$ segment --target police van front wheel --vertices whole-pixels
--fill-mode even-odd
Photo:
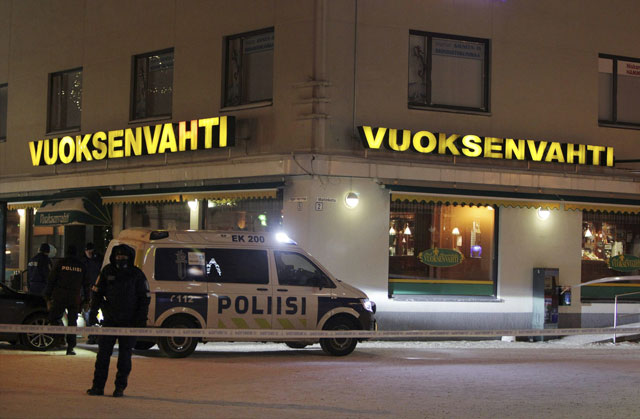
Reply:
[[[357,340],[353,338],[322,338],[320,341],[321,348],[326,353],[335,356],[344,356],[350,354],[355,348],[357,344]],[[346,317],[338,317],[328,321],[323,328],[325,330],[353,330],[357,329],[354,321]]]
[[[168,357],[173,358],[184,358],[190,355],[194,352],[198,342],[197,338],[191,337],[172,336],[170,337],[162,337],[158,339],[158,345],[162,353]],[[161,326],[167,328],[180,328],[178,329],[194,328],[198,327],[194,323],[194,322],[184,318],[176,318],[174,319],[170,319]]]

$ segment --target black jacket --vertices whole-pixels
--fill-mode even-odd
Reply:
[[[40,252],[28,261],[28,289],[30,293],[42,295],[46,286],[48,276],[51,270],[51,261],[47,254]]]
[[[55,303],[66,304],[79,304],[84,300],[88,299],[90,291],[90,284],[84,264],[75,256],[68,256],[59,261],[49,275],[44,293],[45,297],[51,298]]]
[[[97,278],[100,273],[102,262],[102,258],[94,253],[91,258],[87,257],[86,253],[83,253],[80,259],[85,265],[89,279],[92,287],[95,283]]]
[[[114,252],[115,246],[111,253],[110,263],[103,268],[92,290],[90,317],[97,315],[98,309],[102,310],[105,326],[136,327],[142,327],[146,326],[150,297],[148,284],[144,273],[133,265],[135,253],[131,247],[124,245],[118,245],[125,247],[130,256],[130,266],[125,269],[118,269],[115,264]]]

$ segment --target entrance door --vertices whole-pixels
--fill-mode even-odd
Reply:
[[[277,282],[274,286],[274,313],[273,329],[286,329],[315,330],[318,322],[318,297],[331,297],[331,288],[335,286],[317,266],[305,256],[299,253],[288,251],[274,251],[274,256],[277,273]]]

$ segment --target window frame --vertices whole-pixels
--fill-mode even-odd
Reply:
[[[239,38],[248,38],[266,33],[273,33],[274,38],[273,53],[275,58],[275,30],[273,26],[267,28],[226,36],[223,39],[223,54],[224,54],[222,74],[222,85],[221,108],[226,109],[238,107],[269,106],[273,104],[273,95],[274,91],[273,86],[273,79],[275,72],[272,70],[271,87],[271,97],[269,98],[256,101],[249,101],[236,104],[227,104],[227,100],[229,63],[229,42]],[[275,68],[275,60],[274,60],[274,70]]]
[[[7,128],[8,122],[8,83],[0,83],[0,90],[6,88],[6,92],[7,102],[5,107],[4,108],[0,107],[0,113],[4,113],[4,117],[5,123],[4,130],[5,134],[3,135],[1,134],[2,132],[2,127],[0,126],[0,143],[2,142],[6,142],[8,136],[8,132]]]
[[[636,123],[632,123],[620,121],[617,120],[618,106],[618,61],[628,61],[640,64],[640,58],[636,58],[607,54],[598,54],[598,59],[608,59],[612,60],[612,80],[611,87],[612,91],[611,96],[611,109],[612,120],[603,120],[598,117],[598,125],[604,127],[631,129],[640,129],[640,122]]]
[[[493,249],[490,264],[490,279],[492,282],[492,294],[464,294],[446,293],[438,294],[432,293],[412,294],[394,293],[391,289],[389,280],[391,273],[391,261],[389,261],[389,265],[387,270],[388,297],[398,301],[464,301],[468,302],[479,301],[502,301],[498,294],[499,280],[498,272],[500,253],[500,206],[496,205],[490,205],[493,209],[493,234],[489,239]],[[444,202],[434,202],[428,203],[424,202],[420,204],[433,205],[435,206],[440,205],[443,207],[451,205]],[[390,210],[388,214],[390,221],[393,211],[393,207],[394,201],[390,200]],[[472,208],[477,205],[461,205],[461,207],[465,207]],[[395,200],[396,203],[403,204],[407,201],[401,203]],[[452,206],[459,207],[457,204]]]
[[[409,46],[410,44],[410,37],[413,35],[426,37],[427,44],[426,59],[426,78],[427,90],[426,92],[427,104],[414,102],[410,102],[407,96],[408,109],[417,109],[439,111],[451,111],[486,115],[491,112],[490,105],[490,81],[491,75],[490,71],[491,45],[490,39],[481,38],[416,30],[409,30]],[[431,83],[432,67],[432,44],[433,38],[480,43],[484,45],[484,61],[483,70],[484,74],[483,83],[484,94],[483,101],[483,106],[479,108],[463,106],[439,104],[431,104],[432,92]],[[408,66],[407,70],[409,71],[409,62],[410,56],[408,56],[407,64]],[[407,78],[407,94],[409,88]]]
[[[130,97],[130,111],[129,113],[130,121],[136,121],[158,119],[167,119],[172,117],[173,111],[173,97],[174,75],[172,73],[171,87],[172,85],[171,111],[167,114],[149,115],[145,113],[145,115],[140,117],[136,116],[136,97],[137,87],[138,87],[136,74],[137,66],[137,59],[142,58],[148,59],[150,56],[165,54],[171,52],[173,55],[173,67],[172,71],[175,72],[175,48],[173,47],[163,49],[135,55],[132,55]]]
[[[81,107],[80,112],[80,120],[78,126],[66,126],[58,128],[52,128],[53,93],[53,83],[54,77],[61,76],[67,73],[80,72],[82,77],[84,76],[83,71],[83,67],[81,66],[70,69],[49,73],[48,78],[48,85],[47,108],[47,133],[59,132],[74,131],[78,131],[81,129],[82,109]],[[82,91],[80,97],[82,102]]]

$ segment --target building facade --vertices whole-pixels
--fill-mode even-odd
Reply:
[[[385,329],[505,328],[598,326],[612,324],[613,296],[640,290],[636,282],[576,286],[601,277],[637,274],[640,263],[640,50],[639,5],[633,0],[597,1],[451,0],[255,0],[237,1],[155,0],[90,2],[85,0],[33,1],[0,0],[0,207],[5,279],[23,270],[41,242],[49,242],[61,256],[65,244],[93,242],[101,250],[122,228],[284,230],[339,278],[364,290],[377,303],[380,326]],[[623,304],[626,321],[638,320],[634,304]],[[345,198],[358,198],[356,207]]]

